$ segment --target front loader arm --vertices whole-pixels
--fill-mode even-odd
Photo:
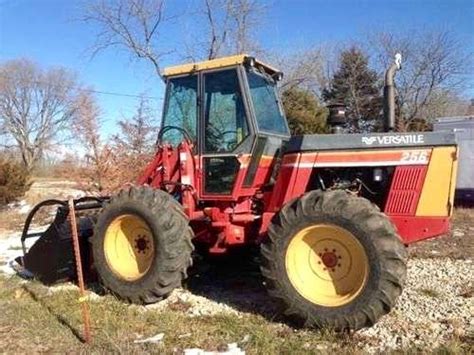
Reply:
[[[154,188],[163,190],[172,195],[183,204],[186,213],[190,218],[194,211],[197,202],[196,185],[196,163],[193,154],[193,144],[185,138],[176,148],[168,144],[160,144],[153,160],[146,168],[144,172],[137,180],[137,185],[148,185]]]

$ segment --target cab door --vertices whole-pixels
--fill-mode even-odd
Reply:
[[[233,191],[236,189],[241,166],[249,156],[252,148],[254,135],[252,134],[254,130],[249,119],[248,108],[242,88],[242,82],[238,67],[227,69],[202,73],[201,118],[201,135],[200,144],[202,177],[201,188],[201,199],[212,199],[221,198],[226,200],[232,198]]]

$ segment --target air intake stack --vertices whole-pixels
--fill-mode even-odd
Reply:
[[[347,121],[345,109],[345,105],[342,103],[333,103],[326,106],[329,110],[329,115],[327,120],[327,124],[331,127],[331,133],[338,134],[344,133],[344,126],[346,125]]]

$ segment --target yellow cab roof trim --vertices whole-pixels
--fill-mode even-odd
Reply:
[[[238,65],[243,64],[247,58],[253,58],[246,54],[238,54],[240,55],[229,56],[206,61],[199,62],[169,67],[164,69],[162,75],[165,77],[177,75],[188,74],[201,71],[210,69],[214,69]],[[280,72],[278,70],[262,62],[255,59],[255,64],[262,67],[271,74]]]

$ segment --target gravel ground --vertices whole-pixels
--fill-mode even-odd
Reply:
[[[167,299],[159,303],[143,306],[138,306],[142,312],[157,311],[168,309],[180,310],[183,311],[191,317],[200,316],[211,316],[224,313],[229,314],[234,314],[238,316],[241,314],[238,310],[224,303],[220,303],[202,296],[196,295],[187,290],[179,288],[173,291]]]
[[[406,286],[395,307],[390,314],[381,319],[375,326],[357,332],[355,336],[366,351],[382,351],[390,349],[401,349],[411,347],[418,347],[424,349],[432,349],[444,344],[455,338],[468,339],[474,340],[474,300],[473,296],[474,286],[473,282],[474,266],[472,260],[439,259],[413,259],[408,262],[408,277]]]
[[[473,342],[474,338],[474,264],[473,255],[464,255],[461,260],[450,257],[423,258],[413,257],[408,264],[408,277],[406,286],[393,311],[382,319],[373,327],[356,332],[353,337],[360,349],[367,352],[379,352],[417,347],[426,350],[433,349],[454,339],[460,339],[466,342]],[[275,305],[269,301],[255,262],[242,263],[242,259],[234,264],[230,258],[228,263],[211,266],[204,264],[193,273],[188,283],[188,290],[179,289],[174,291],[167,300],[153,305],[137,307],[144,312],[158,312],[164,309],[174,309],[183,311],[191,317],[215,315],[221,313],[240,315],[246,313],[259,313],[272,320],[275,313]],[[0,238],[0,272],[13,273],[7,264],[16,256],[20,254],[18,234],[7,238]],[[51,287],[51,293],[66,289],[71,289],[72,285]],[[472,233],[466,233],[465,238],[473,238]],[[100,297],[93,294],[95,300],[100,302]]]

